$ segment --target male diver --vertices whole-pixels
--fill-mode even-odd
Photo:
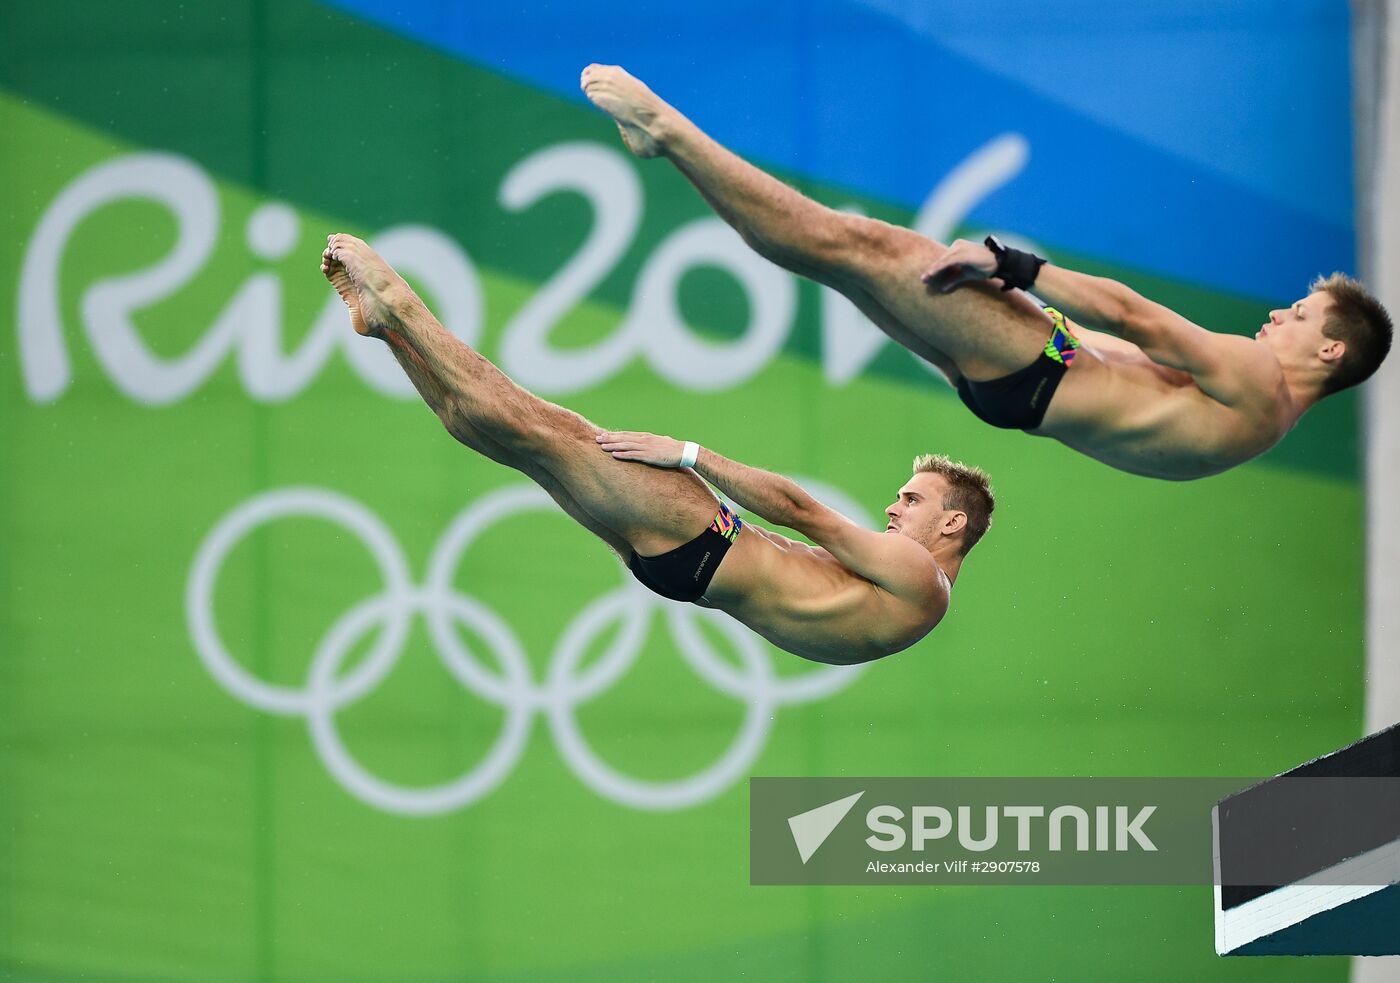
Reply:
[[[938,456],[923,456],[914,461],[914,473],[885,512],[890,520],[883,534],[867,530],[822,504],[786,477],[751,468],[689,442],[641,432],[604,432],[582,417],[523,390],[489,361],[445,329],[395,271],[363,241],[341,233],[330,237],[320,267],[350,309],[356,331],[385,341],[430,408],[454,437],[481,454],[524,473],[545,489],[565,512],[611,547],[644,585],[664,597],[719,608],[784,650],[815,661],[842,665],[867,662],[911,646],[935,627],[948,610],[951,589],[964,557],[987,530],[995,502],[985,473]],[[814,547],[742,521],[714,495],[702,477],[754,515],[808,536]]]
[[[1114,281],[1061,268],[989,238],[985,246],[958,240],[950,248],[903,228],[824,207],[727,151],[621,67],[592,65],[582,72],[581,85],[588,98],[614,119],[629,150],[641,157],[666,156],[716,210],[765,259],[842,292],[888,336],[942,370],[968,407],[986,423],[1055,439],[1104,463],[1138,475],[1183,481],[1223,472],[1270,449],[1319,399],[1368,379],[1389,351],[1393,327],[1385,310],[1358,282],[1339,273],[1313,283],[1307,296],[1285,309],[1275,310],[1253,338],[1211,332]],[[1033,287],[1046,309],[1022,291]]]

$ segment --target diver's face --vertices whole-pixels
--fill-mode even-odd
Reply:
[[[942,476],[926,472],[918,472],[899,490],[895,501],[885,510],[888,520],[886,531],[905,535],[930,548],[936,540],[939,529],[950,514],[942,505],[949,487]]]
[[[1256,339],[1269,346],[1280,358],[1294,360],[1319,352],[1334,341],[1323,334],[1323,327],[1334,303],[1330,295],[1323,290],[1309,295],[1287,308],[1270,311],[1268,322],[1256,332]]]

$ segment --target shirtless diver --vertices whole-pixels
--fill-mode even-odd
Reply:
[[[1314,281],[1306,298],[1272,313],[1252,338],[1211,332],[1115,281],[1063,269],[997,242],[940,244],[907,229],[824,207],[729,152],[621,67],[590,65],[581,76],[586,97],[612,117],[633,154],[666,157],[753,249],[772,262],[840,291],[891,338],[942,370],[973,414],[994,426],[1047,436],[1121,471],[1181,481],[1223,472],[1268,450],[1321,398],[1366,380],[1391,347],[1392,323],[1384,308],[1356,281],[1339,273]],[[1045,309],[1024,292],[1033,286]]]
[[[703,447],[644,432],[604,432],[579,415],[526,392],[480,354],[446,330],[396,272],[362,240],[340,234],[330,236],[320,266],[349,308],[356,331],[385,341],[426,402],[454,438],[493,460],[519,470],[544,488],[565,512],[612,548],[645,586],[664,597],[718,608],[782,649],[811,660],[834,664],[864,663],[901,650],[920,640],[943,619],[964,557],[988,529],[995,502],[985,473],[939,456],[922,456],[887,512],[885,532],[868,531],[817,501],[790,479],[740,464]],[[716,498],[707,480],[752,514],[807,536],[816,546],[804,544],[742,520]]]

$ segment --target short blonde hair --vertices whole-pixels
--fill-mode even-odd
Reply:
[[[964,530],[960,554],[965,556],[980,540],[990,528],[995,499],[988,474],[981,469],[954,461],[944,455],[925,454],[915,458],[912,465],[913,473],[932,473],[943,477],[949,486],[943,500],[942,509],[963,511],[967,516],[967,524]]]

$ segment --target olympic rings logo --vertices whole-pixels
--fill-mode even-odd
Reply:
[[[414,585],[405,556],[392,533],[373,512],[342,494],[318,488],[285,488],[265,492],[236,507],[216,524],[196,552],[186,591],[186,615],[196,652],[215,679],[234,696],[263,712],[306,718],[313,747],[332,776],[357,799],[384,811],[407,815],[435,815],[468,806],[490,794],[509,775],[525,749],[536,713],[544,717],[559,752],[578,778],[599,795],[639,810],[677,810],[709,801],[742,777],[764,748],[777,707],[823,699],[851,684],[863,667],[827,667],[791,676],[775,673],[768,645],[737,622],[708,609],[662,601],[623,574],[621,586],[593,600],[567,625],[538,681],[518,636],[496,612],[454,587],[453,575],[469,546],[491,525],[524,512],[558,510],[544,490],[523,483],[493,491],[458,513],[434,548],[423,585]],[[242,540],[264,524],[292,517],[314,518],[340,525],[360,540],[378,564],[384,590],[356,604],[339,617],[314,649],[305,684],[297,689],[256,678],[228,652],[215,623],[213,600],[222,563]],[[404,787],[372,774],[350,755],[337,727],[336,713],[374,690],[396,666],[415,616],[424,617],[439,658],[458,684],[505,711],[502,730],[485,756],[457,779],[436,786]],[[717,761],[696,773],[676,780],[652,781],[629,776],[601,758],[584,738],[574,711],[618,682],[636,661],[653,618],[661,618],[690,668],[710,686],[746,707],[738,733]],[[500,672],[487,668],[453,628],[461,623],[490,648]],[[740,668],[715,653],[699,626],[706,619],[739,655]],[[590,644],[618,621],[622,626],[610,646],[587,669],[580,668]],[[378,627],[381,633],[365,658],[349,672],[341,671],[356,642]],[[846,497],[823,487],[826,499],[848,506]]]

